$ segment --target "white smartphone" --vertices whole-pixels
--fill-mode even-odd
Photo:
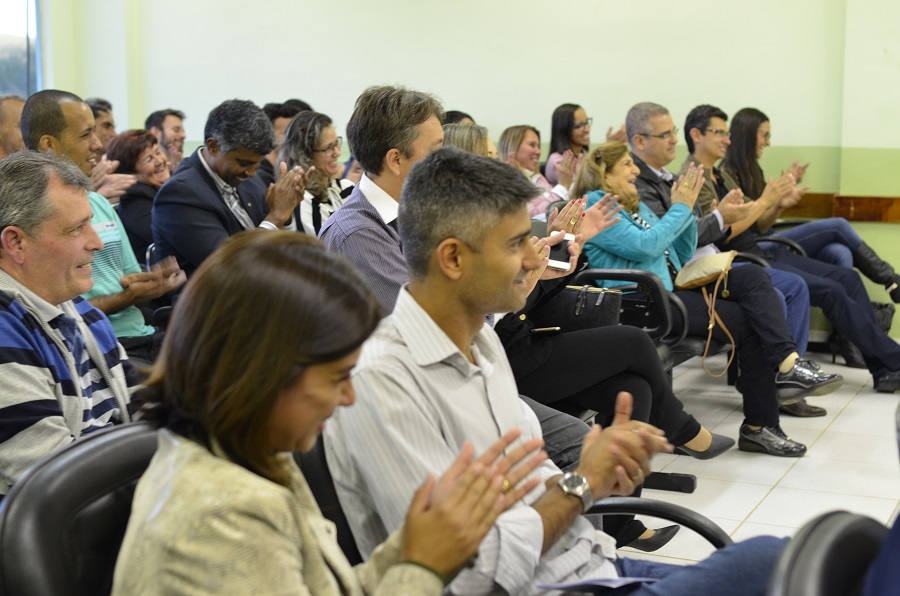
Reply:
[[[568,250],[570,242],[575,241],[575,236],[570,233],[566,233],[562,241],[550,248],[548,267],[559,270],[567,271],[570,267],[570,255]]]

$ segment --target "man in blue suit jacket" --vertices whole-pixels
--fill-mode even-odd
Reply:
[[[275,146],[273,126],[262,110],[250,101],[228,100],[216,107],[209,115],[204,132],[205,144],[183,161],[175,175],[166,182],[155,197],[152,214],[152,229],[157,258],[173,255],[189,276],[229,235],[254,227],[295,229],[292,212],[302,199],[306,180],[302,170],[283,171],[279,182],[266,187],[255,175],[260,163]]]

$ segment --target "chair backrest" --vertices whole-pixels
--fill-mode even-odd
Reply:
[[[110,594],[116,560],[128,522],[135,485],[148,466],[157,446],[156,431],[145,424],[134,423],[92,433],[38,463],[16,483],[0,506],[0,594],[14,595],[35,594],[46,596]]]
[[[355,565],[363,561],[355,542],[348,522],[339,502],[332,476],[329,471],[325,454],[323,439],[320,434],[313,449],[305,453],[295,452],[294,458],[301,469],[323,515],[336,525],[338,543],[351,565]]]
[[[768,596],[851,596],[861,592],[867,571],[877,555],[888,531],[884,525],[868,517],[843,511],[832,511],[824,514],[812,520],[799,530],[780,555],[770,581]]]

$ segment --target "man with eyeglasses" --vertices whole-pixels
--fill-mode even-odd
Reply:
[[[701,163],[710,171],[696,204],[704,215],[711,213],[715,201],[736,193],[751,206],[749,215],[731,226],[730,233],[716,243],[723,250],[731,249],[756,254],[766,259],[773,268],[798,275],[807,283],[811,306],[821,307],[835,331],[858,347],[873,378],[874,389],[879,392],[893,393],[900,389],[900,346],[882,330],[876,318],[867,292],[856,270],[828,263],[794,253],[784,245],[773,243],[756,244],[767,237],[759,231],[766,214],[792,194],[795,182],[790,172],[783,174],[779,179],[770,181],[760,197],[753,202],[744,196],[734,179],[725,172],[712,167],[723,156],[730,143],[726,115],[721,109],[708,105],[700,105],[691,110],[686,118],[685,136],[690,154],[682,168],[682,173],[693,163]]]
[[[630,109],[626,118],[626,128],[634,162],[641,171],[635,182],[640,199],[661,219],[671,207],[671,187],[676,177],[664,168],[675,159],[678,131],[668,110],[660,104],[646,102],[637,104]],[[695,257],[717,252],[716,243],[724,239],[735,224],[746,219],[753,208],[751,204],[745,204],[737,191],[729,195],[726,193],[721,201],[709,201],[705,215],[696,204],[694,212],[698,219],[698,246]],[[767,267],[766,272],[785,306],[785,318],[800,355],[805,353],[808,341],[809,325],[809,294],[805,283],[799,276]],[[797,380],[783,374],[778,376],[779,396],[783,401],[790,396],[792,401],[802,394],[807,394],[826,379],[817,374],[803,375],[802,387],[797,387]],[[825,409],[808,404],[804,398],[794,403],[779,405],[782,413],[805,417],[826,415]],[[704,161],[705,186],[712,186],[711,178],[720,176],[714,166],[716,159]],[[720,130],[724,127],[724,112],[715,117]],[[711,142],[723,138],[727,139],[727,133],[710,136]],[[714,118],[707,113],[706,128],[712,128],[709,121]],[[801,375],[806,371],[797,371]]]
[[[299,166],[288,172],[282,164],[279,182],[267,186],[255,175],[262,161],[276,145],[273,126],[263,111],[250,101],[228,100],[213,109],[208,118],[204,130],[205,144],[183,161],[178,171],[160,189],[154,200],[152,215],[152,229],[157,257],[174,256],[188,276],[231,235],[247,229],[257,228],[297,230],[292,211],[302,199],[308,177]]]

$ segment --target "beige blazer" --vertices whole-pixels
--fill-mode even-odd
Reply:
[[[415,565],[398,564],[400,540],[396,532],[376,551],[368,562],[352,568],[338,547],[335,526],[323,517],[302,474],[290,457],[284,454],[284,462],[291,472],[291,489],[277,485],[174,433],[162,429],[159,434],[159,448],[136,489],[131,516],[115,570],[113,595],[192,594],[242,594],[363,595],[440,594],[443,587],[439,577]]]

